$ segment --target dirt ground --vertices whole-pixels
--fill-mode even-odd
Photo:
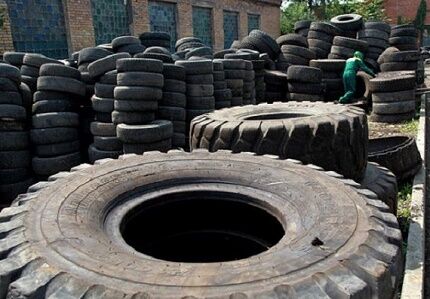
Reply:
[[[400,135],[407,135],[412,137],[416,137],[417,132],[418,120],[414,120],[405,123],[397,124],[390,124],[371,122],[368,123],[369,129],[369,139],[384,137]]]

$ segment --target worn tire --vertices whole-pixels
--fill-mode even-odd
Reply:
[[[390,170],[377,164],[373,162],[368,162],[364,178],[358,182],[365,188],[370,190],[374,192],[378,197],[381,200],[389,207],[391,212],[395,215],[397,214],[397,190],[398,192],[396,177]]]
[[[415,116],[415,111],[412,111],[414,112],[410,112],[401,114],[380,114],[372,113],[370,116],[370,121],[384,123],[400,123],[406,121],[412,120]]]
[[[413,100],[405,101],[397,101],[378,103],[373,102],[373,113],[380,114],[378,115],[403,114],[413,112],[414,112],[416,108],[416,103],[414,98]]]
[[[288,70],[287,72],[287,76],[289,81],[294,81],[306,83],[320,83],[322,78],[322,74],[320,69],[314,67],[302,66],[291,66]]]
[[[42,157],[33,157],[32,162],[32,166],[35,174],[43,176],[49,176],[57,173],[61,171],[68,171],[73,167],[79,165],[81,162],[81,156],[80,152],[73,153],[59,156],[40,158]]]
[[[173,126],[171,121],[163,120],[157,120],[145,125],[133,125],[131,126],[123,124],[119,124],[117,127],[117,135],[120,140],[124,143],[150,143],[160,141],[166,139],[171,138],[173,131]]]
[[[274,154],[286,158],[291,158],[318,165],[328,170],[334,170],[350,178],[360,178],[363,174],[366,166],[367,146],[367,118],[361,109],[331,104],[303,102],[290,102],[288,103],[262,104],[255,106],[248,106],[219,110],[193,120],[190,133],[191,139],[191,149],[204,148],[214,151],[222,149],[230,149],[236,152],[250,151],[259,154]],[[270,119],[270,115],[274,115],[274,119]],[[263,115],[261,119],[258,119],[259,115]],[[297,118],[290,118],[297,114]],[[305,115],[311,115],[308,117],[301,117]]]
[[[43,91],[54,91],[70,93],[75,94],[81,96],[85,96],[86,92],[86,87],[84,83],[76,79],[63,77],[53,76],[42,76],[37,79],[37,89]]]
[[[369,88],[371,92],[391,92],[407,90],[414,89],[415,87],[415,76],[411,75],[405,75],[400,73],[399,76],[385,77],[377,77],[370,80],[369,84]]]
[[[412,178],[419,170],[421,168],[422,160],[414,138],[403,136],[396,136],[392,137],[372,139],[369,142],[369,161],[375,162],[391,170],[396,176],[398,181],[403,181]]]
[[[101,160],[94,166],[84,165],[73,169],[70,174],[46,183],[35,191],[21,196],[13,202],[13,207],[4,209],[0,214],[6,230],[0,237],[9,254],[1,257],[2,269],[9,279],[0,288],[2,296],[40,294],[45,297],[102,297],[106,298],[139,297],[162,298],[199,296],[225,298],[265,297],[272,298],[293,294],[299,298],[336,297],[337,292],[360,298],[380,298],[394,295],[402,270],[401,236],[396,219],[374,194],[352,182],[293,162],[243,154],[195,152],[191,154],[175,151],[167,154],[146,153],[142,156],[127,155],[115,160]],[[209,193],[231,195],[232,199],[225,199],[230,203],[237,198],[241,205],[248,206],[250,199],[257,209],[276,216],[287,229],[284,235],[294,234],[294,238],[282,238],[276,246],[263,253],[236,261],[218,262],[216,273],[201,277],[197,273],[210,273],[214,263],[181,263],[181,272],[169,262],[139,254],[117,233],[118,221],[125,218],[122,213],[130,212],[133,204],[146,203],[150,195],[159,194],[167,196],[169,190],[181,184],[178,191],[205,195]],[[227,209],[222,212],[224,218],[239,217]],[[161,219],[177,227],[184,220],[176,222],[170,219]],[[206,214],[193,216],[193,221],[202,221]],[[205,205],[211,205],[213,201],[221,199],[211,197]],[[240,216],[251,222],[248,212]],[[255,175],[255,169],[259,169],[265,176]],[[58,231],[62,232],[61,239],[56,240]],[[96,194],[98,201],[89,201]],[[212,282],[222,277],[224,282]],[[165,283],[164,277],[169,277],[169,284]],[[115,231],[107,229],[109,224]],[[329,283],[330,287],[320,287]]]

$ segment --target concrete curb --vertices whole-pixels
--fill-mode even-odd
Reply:
[[[411,221],[408,236],[408,244],[405,265],[405,272],[402,291],[401,295],[401,299],[418,299],[423,298],[423,280],[424,258],[424,191],[425,175],[424,162],[421,169],[414,178],[413,184],[411,208]],[[423,158],[425,157],[425,111],[426,95],[422,95],[422,99],[419,123],[417,138],[416,142],[420,153]]]

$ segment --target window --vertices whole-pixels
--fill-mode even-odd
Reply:
[[[149,12],[150,28],[151,32],[165,32],[169,34],[171,38],[171,50],[173,50],[176,42],[177,36],[176,25],[177,21],[176,12],[176,5],[171,3],[162,2],[154,1],[149,1]]]
[[[194,36],[201,39],[203,43],[207,46],[212,47],[212,9],[210,8],[197,7],[193,7],[193,30]]]
[[[238,16],[238,12],[224,11],[224,18],[223,16],[224,24],[224,48],[230,48],[234,40],[238,40],[239,38],[239,31]]]
[[[255,29],[260,29],[260,15],[254,14],[248,14],[248,33]]]

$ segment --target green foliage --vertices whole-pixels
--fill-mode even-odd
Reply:
[[[419,121],[420,120],[414,119],[410,121],[408,121],[403,123],[400,128],[400,132],[404,134],[416,136],[418,131],[418,127]]]
[[[290,33],[294,32],[294,25],[297,21],[304,20],[313,20],[314,18],[313,14],[305,2],[295,2],[288,5],[281,13],[281,30],[282,34]]]
[[[4,25],[4,20],[6,12],[6,11],[5,7],[0,7],[0,29],[2,29]]]
[[[411,215],[411,210],[412,190],[412,186],[410,183],[406,183],[406,184],[399,186],[398,199],[398,203],[397,216],[402,233],[404,238],[408,235],[407,234],[409,227]]]
[[[414,23],[416,28],[423,32],[424,29],[425,22],[427,7],[427,5],[425,0],[421,0],[419,5]]]
[[[369,20],[376,21],[389,21],[388,18],[385,13],[384,4],[384,0],[365,0],[362,2],[354,1],[353,6],[353,11],[358,14],[363,16],[363,17],[365,21]]]

